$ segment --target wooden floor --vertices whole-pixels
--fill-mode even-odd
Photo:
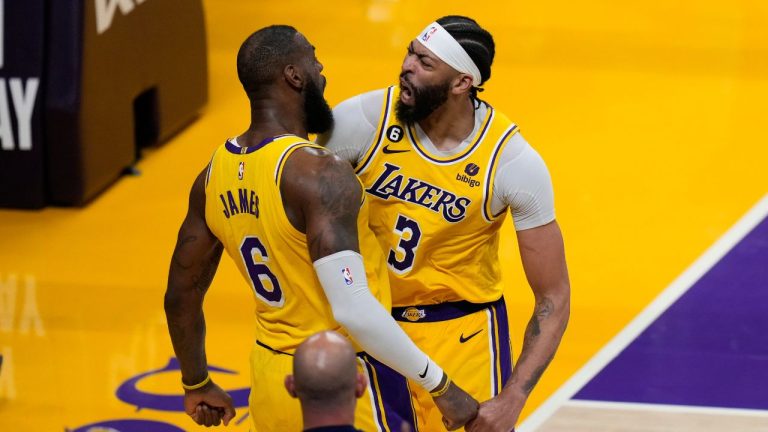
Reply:
[[[328,80],[327,97],[333,105],[355,94],[394,83],[409,40],[428,23],[445,14],[464,14],[474,17],[495,36],[497,51],[492,76],[481,96],[519,124],[523,134],[547,161],[555,185],[557,217],[564,232],[573,291],[572,318],[560,351],[529,400],[520,431],[768,431],[768,419],[762,411],[666,410],[647,405],[588,404],[571,398],[619,353],[603,348],[682,275],[768,193],[768,143],[764,126],[768,85],[768,3],[747,0],[652,2],[567,1],[541,2],[409,2],[394,0],[284,1],[206,0],[211,100],[198,120],[164,146],[145,152],[136,176],[125,177],[84,209],[50,208],[37,212],[0,210],[0,431],[86,431],[92,426],[129,432],[198,430],[183,413],[162,409],[165,398],[181,396],[161,303],[169,260],[192,180],[223,140],[247,128],[248,108],[235,73],[235,56],[240,43],[256,28],[275,23],[294,24],[316,47]],[[215,378],[227,389],[243,392],[248,385],[247,359],[253,336],[252,296],[229,260],[225,258],[206,301],[208,362],[223,369]],[[514,347],[519,347],[533,301],[521,270],[511,224],[506,225],[501,249]],[[230,429],[247,430],[245,402],[239,399],[238,424]],[[728,427],[736,416],[744,427]],[[591,376],[578,375],[589,364]]]
[[[537,431],[544,432],[591,432],[595,431],[612,432],[673,432],[686,431],[709,432],[733,431],[746,432],[765,432],[768,424],[768,413],[718,409],[704,409],[696,407],[678,407],[646,405],[602,404],[571,403],[565,405]]]

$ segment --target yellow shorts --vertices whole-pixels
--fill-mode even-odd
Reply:
[[[285,376],[292,373],[292,355],[271,349],[257,342],[251,351],[251,391],[249,401],[250,414],[253,432],[286,431],[302,431],[302,419],[299,401],[290,396],[284,386]],[[404,377],[365,353],[358,353],[358,368],[368,379],[369,384],[365,394],[356,402],[355,427],[367,432],[400,432],[402,423],[406,421],[412,428],[416,421],[407,381]]]
[[[425,306],[395,307],[392,313],[403,329],[419,347],[441,366],[457,384],[482,403],[498,394],[511,375],[512,369],[511,343],[509,333],[506,307],[503,298],[495,302],[483,304],[474,304],[466,302],[456,302]],[[427,392],[415,385],[410,385],[417,416],[418,432],[445,431],[440,413]]]

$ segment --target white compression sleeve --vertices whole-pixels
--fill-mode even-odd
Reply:
[[[362,256],[352,250],[344,250],[314,261],[315,270],[331,306],[336,321],[346,329],[365,351],[403,375],[417,383],[427,391],[433,390],[440,384],[443,374],[443,370],[414,344],[385,309],[374,297],[369,290]]]
[[[376,137],[379,118],[381,113],[383,102],[386,96],[386,90],[377,90],[352,97],[342,102],[333,109],[334,125],[331,130],[317,137],[317,143],[325,147],[343,159],[349,161],[353,166],[357,166],[362,160],[368,149]]]
[[[498,214],[505,206],[510,208],[516,231],[538,227],[548,223],[555,219],[554,198],[552,183],[548,169],[539,153],[518,133],[512,137],[500,156],[493,189],[493,197],[491,207],[493,214]]]

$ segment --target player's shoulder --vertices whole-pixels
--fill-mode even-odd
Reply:
[[[382,109],[383,103],[386,97],[387,89],[385,88],[362,93],[347,99],[338,104],[334,109],[334,116],[337,121],[343,122],[347,121],[358,122],[364,119],[368,123],[374,125],[378,122]]]
[[[482,117],[491,112],[493,116],[493,127],[502,138],[508,138],[507,140],[502,139],[500,142],[506,141],[502,151],[502,159],[507,161],[516,157],[530,147],[529,143],[522,135],[519,124],[514,121],[510,117],[487,102],[482,100],[478,100],[479,105],[478,110]]]
[[[315,180],[332,177],[339,178],[350,177],[354,178],[354,174],[349,164],[334,153],[325,148],[314,145],[301,147],[286,160],[285,172],[302,183],[308,180],[310,184]]]
[[[281,182],[281,189],[293,198],[293,202],[312,205],[319,203],[327,203],[330,197],[337,199],[349,199],[353,202],[357,202],[362,192],[359,181],[355,175],[350,164],[328,150],[312,146],[302,148],[292,154],[286,163]]]
[[[516,122],[514,122],[512,118],[502,111],[494,107],[494,106],[483,100],[478,100],[477,103],[479,103],[478,111],[485,112],[493,112],[493,121],[497,124],[502,125],[512,130],[518,126]]]
[[[381,104],[386,96],[388,88],[379,88],[381,89],[372,90],[367,92],[361,93],[346,99],[339,103],[336,107],[341,107],[353,105],[356,106],[362,106],[374,103]]]

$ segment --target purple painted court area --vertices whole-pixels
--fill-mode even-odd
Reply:
[[[583,388],[577,394],[573,399],[754,409],[768,410],[768,218],[766,218],[729,252],[635,340]]]

